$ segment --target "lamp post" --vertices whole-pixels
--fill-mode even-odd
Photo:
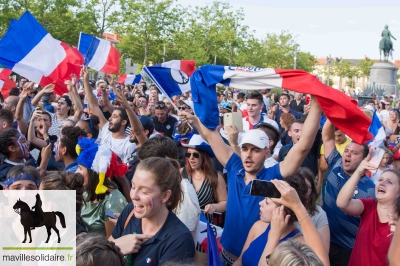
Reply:
[[[373,82],[373,94],[375,94],[375,82]]]
[[[295,48],[294,59],[294,69],[296,69],[297,59],[297,46],[299,45],[295,44]]]
[[[327,85],[330,86],[330,69],[331,59],[331,55],[329,55],[327,62],[328,66],[328,70],[327,81]]]

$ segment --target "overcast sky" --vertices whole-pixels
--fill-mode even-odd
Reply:
[[[393,40],[394,48],[393,59],[400,60],[400,0],[273,0],[229,0],[234,9],[244,8],[245,15],[244,24],[248,25],[251,29],[256,31],[255,35],[260,38],[264,38],[267,33],[279,33],[283,30],[287,30],[298,37],[296,39],[300,46],[301,50],[309,52],[315,56],[320,57],[331,55],[351,59],[362,59],[365,55],[374,59],[379,59],[379,43],[382,31],[387,23],[392,34],[398,41]],[[178,0],[178,3],[184,6],[193,5],[203,6],[213,1],[207,0]]]

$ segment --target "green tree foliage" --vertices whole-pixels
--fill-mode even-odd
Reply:
[[[163,47],[171,36],[181,23],[179,14],[181,10],[179,6],[174,6],[174,0],[164,0],[160,1],[152,0],[120,0],[121,9],[119,13],[120,25],[116,27],[118,33],[121,37],[121,43],[117,46],[125,58],[130,58],[135,62],[143,62],[143,65],[147,65],[151,62],[161,62],[163,55]]]

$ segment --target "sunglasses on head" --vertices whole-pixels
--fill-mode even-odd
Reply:
[[[155,106],[156,109],[164,109],[165,108],[165,104],[163,103],[156,103]]]
[[[200,154],[195,152],[193,153],[187,152],[185,155],[185,157],[190,158],[191,156],[192,154],[193,156],[193,157],[197,159],[200,158]]]

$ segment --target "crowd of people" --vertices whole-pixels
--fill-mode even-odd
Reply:
[[[242,91],[227,86],[216,92],[220,115],[220,125],[214,130],[205,127],[196,115],[190,92],[170,98],[160,92],[156,86],[143,80],[135,85],[117,84],[115,79],[108,75],[105,80],[90,81],[88,69],[83,67],[80,78],[73,76],[64,84],[69,93],[56,96],[54,84],[41,87],[23,77],[19,78],[18,84],[2,102],[0,113],[0,184],[4,190],[76,190],[76,234],[77,240],[76,265],[207,265],[207,250],[198,239],[201,216],[210,223],[223,229],[219,244],[222,265],[400,265],[400,230],[396,228],[400,212],[400,126],[399,105],[390,98],[381,98],[373,95],[359,114],[371,117],[376,114],[385,128],[386,138],[380,145],[384,155],[378,165],[371,162],[372,153],[367,145],[354,142],[326,118],[314,96],[285,90],[275,95],[270,89]],[[278,193],[267,197],[251,194],[254,179],[269,182]],[[234,124],[224,125],[224,116],[228,113],[239,113],[242,118],[241,131]]]

